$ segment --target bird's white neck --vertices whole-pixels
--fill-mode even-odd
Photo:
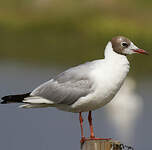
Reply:
[[[113,50],[111,42],[109,41],[105,49],[105,54],[104,52],[105,58],[105,60],[113,63],[124,64],[128,64],[129,66],[129,62],[126,56],[124,55],[119,54],[114,51]]]

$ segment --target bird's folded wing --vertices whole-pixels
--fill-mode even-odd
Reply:
[[[55,104],[65,104],[70,105],[77,101],[80,97],[83,97],[89,94],[92,90],[92,83],[88,75],[89,67],[89,63],[76,67],[74,67],[60,74],[53,79],[41,85],[37,88],[31,93],[31,96],[38,96],[47,99],[51,101]]]

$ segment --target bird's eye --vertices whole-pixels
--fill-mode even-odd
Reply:
[[[128,47],[128,44],[126,42],[122,42],[121,45],[124,47]]]

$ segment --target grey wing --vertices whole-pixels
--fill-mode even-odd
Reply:
[[[84,64],[77,67],[74,67],[60,74],[51,80],[41,85],[37,88],[30,94],[33,96],[39,96],[47,99],[50,100],[56,104],[66,104],[71,105],[81,97],[88,95],[92,90],[92,82],[88,75],[88,74],[90,70],[90,63],[86,63],[88,64]]]

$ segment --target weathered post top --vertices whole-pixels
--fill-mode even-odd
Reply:
[[[81,150],[112,150],[110,149],[115,150],[122,150],[121,145],[121,143],[117,141],[111,140],[87,140],[82,144],[81,145]]]

